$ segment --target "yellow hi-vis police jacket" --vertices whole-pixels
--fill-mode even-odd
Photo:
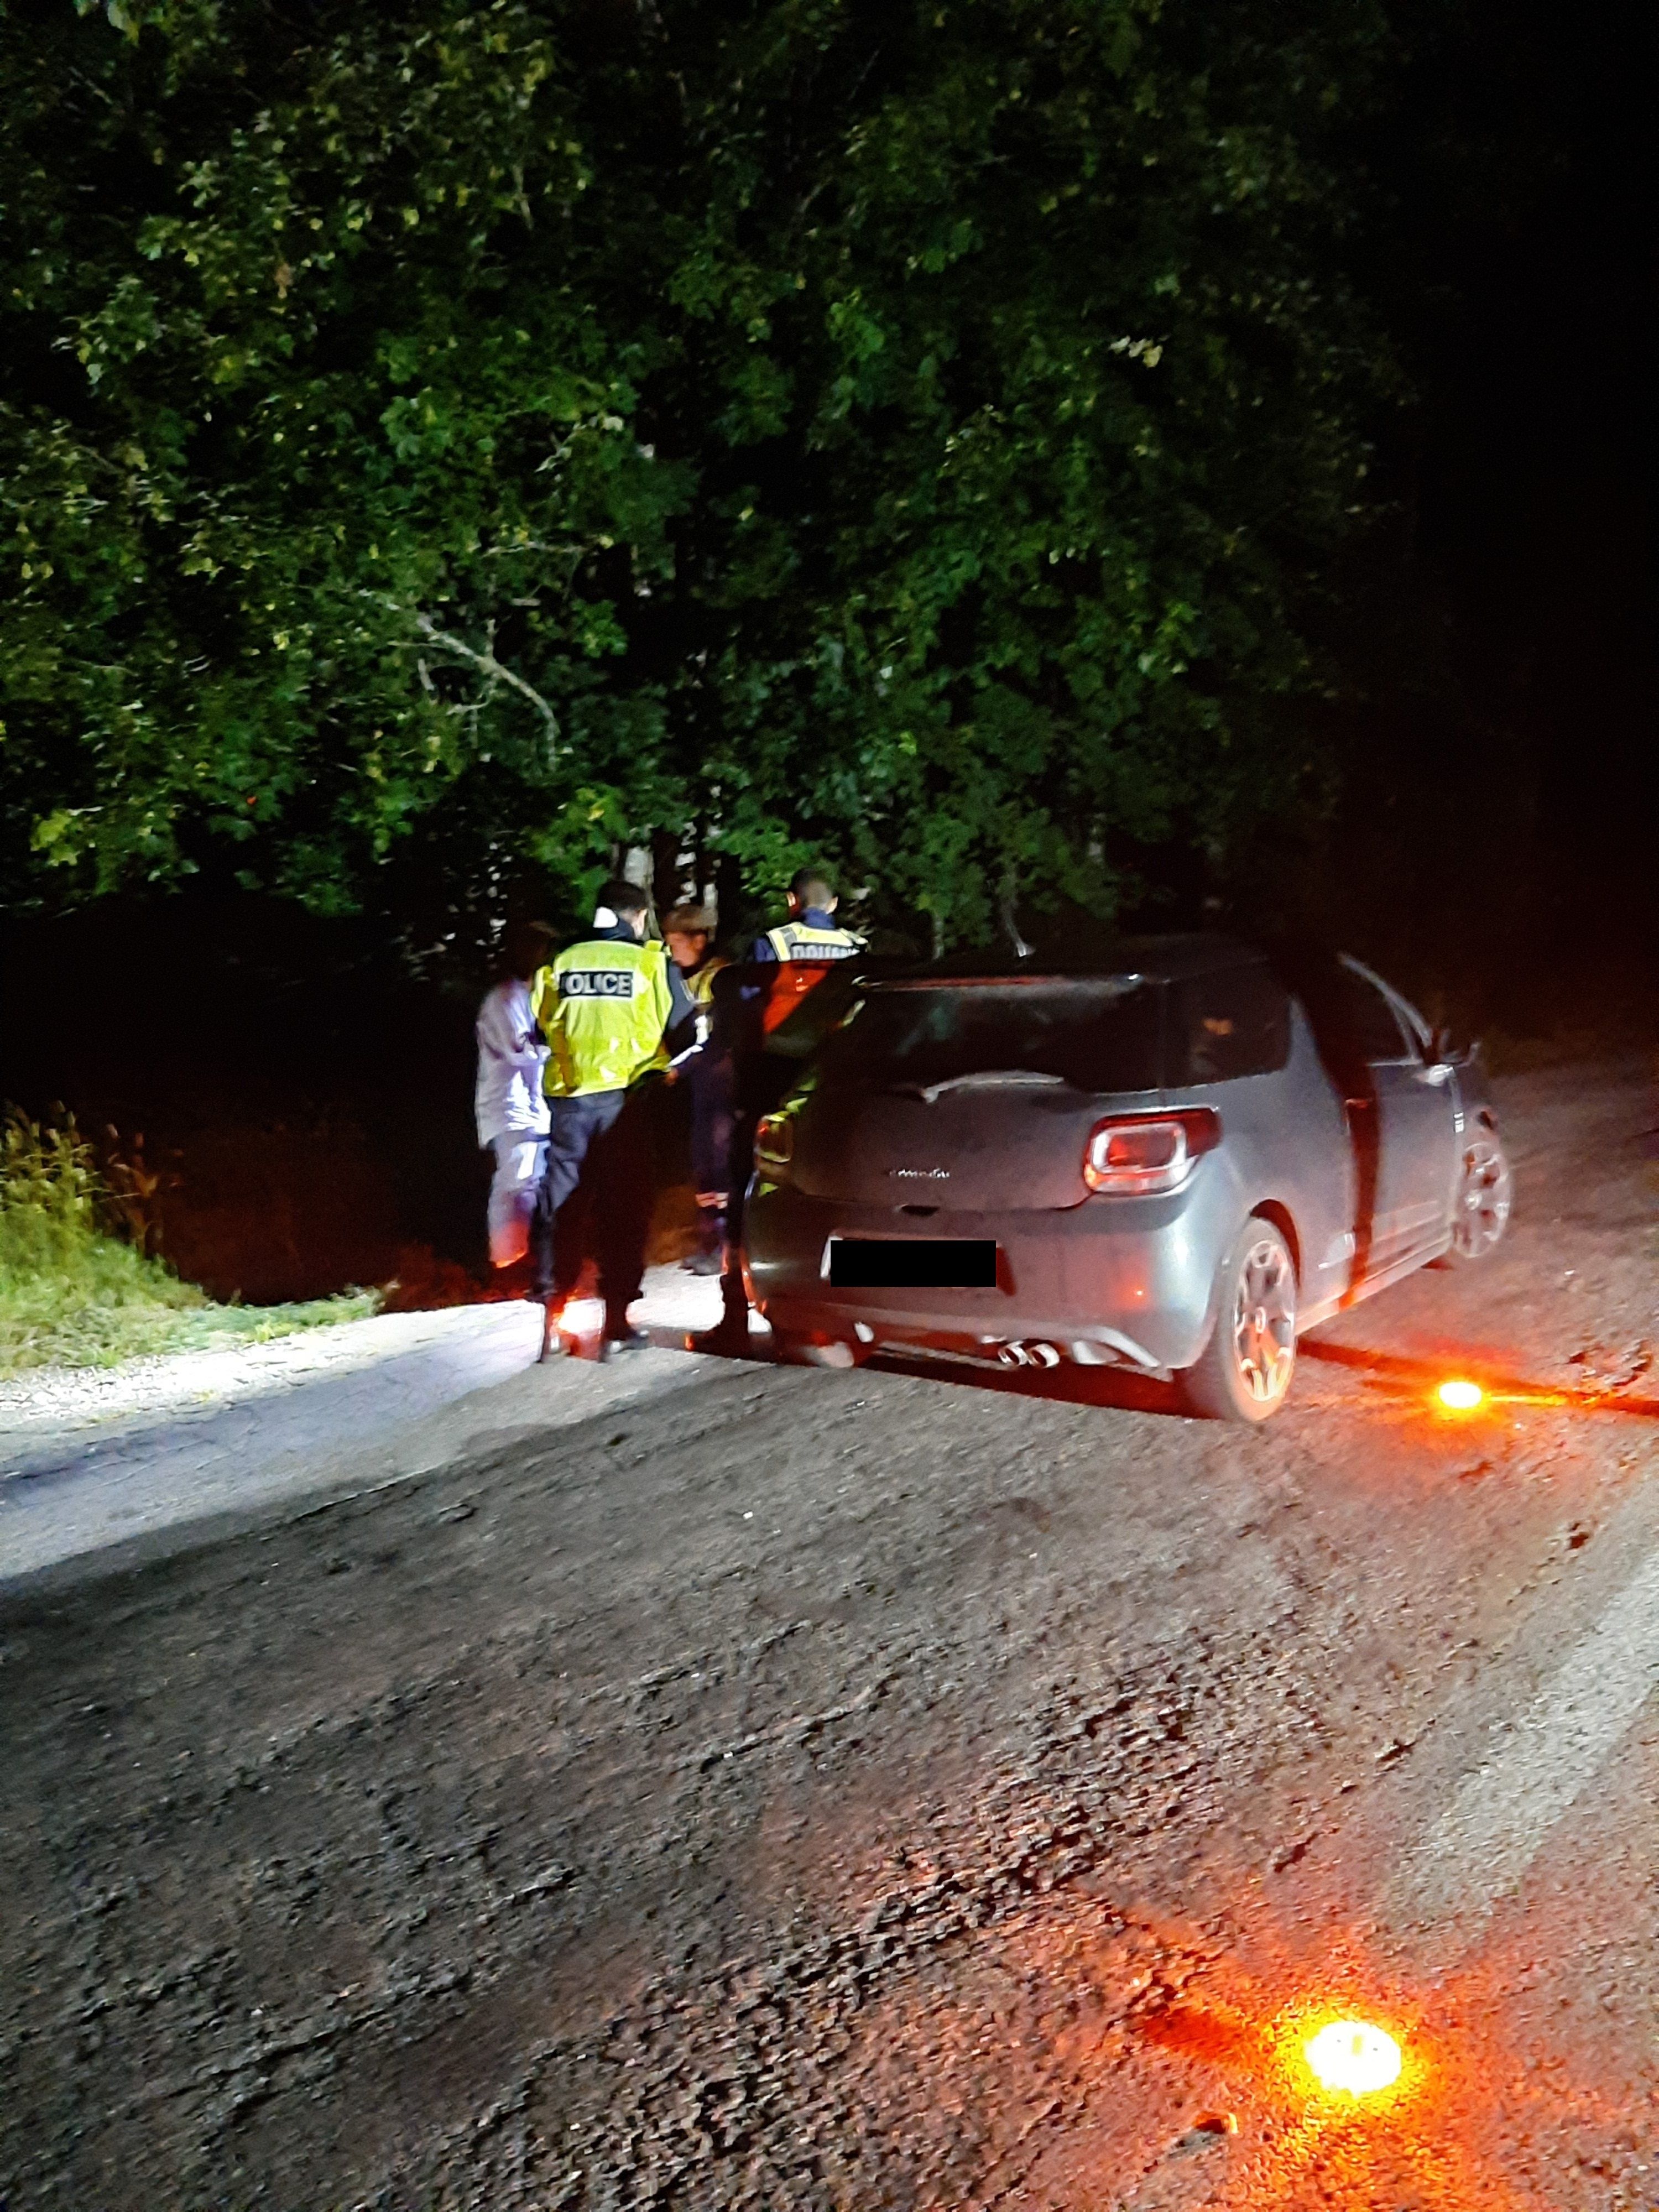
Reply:
[[[571,1097],[629,1088],[646,1073],[667,1063],[664,1036],[673,1004],[666,972],[667,951],[663,943],[591,939],[570,946],[538,972],[532,987],[532,1007],[550,1048],[544,1074],[544,1087],[550,1098]]]
[[[830,962],[848,957],[862,950],[861,940],[851,932],[837,927],[820,928],[795,919],[766,933],[777,961]]]

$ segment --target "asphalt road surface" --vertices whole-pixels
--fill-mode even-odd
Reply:
[[[1659,1300],[1653,1093],[1632,1067],[1564,1070],[1501,1087],[1520,1189],[1511,1240],[1482,1268],[1427,1272],[1320,1334],[1280,1419],[1248,1433],[1105,1403],[1098,1376],[1039,1390],[869,1370],[848,1375],[640,1355],[629,1393],[471,1437],[464,1454],[139,1564],[11,1593],[0,1613],[0,2195],[7,2209],[600,2208],[1056,2208],[1095,2212],[1342,2206],[1346,2212],[1605,2212],[1659,2197]],[[1317,2095],[1297,2057],[1310,2028],[1336,2010],[1388,2026],[1405,2047],[1401,2084],[1375,2107]],[[1437,1415],[1429,1386],[1455,1368],[1498,1386],[1479,1415]]]

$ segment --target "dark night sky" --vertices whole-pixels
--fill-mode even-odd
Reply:
[[[1417,210],[1431,298],[1419,371],[1427,385],[1418,550],[1425,582],[1442,589],[1452,626],[1452,660],[1473,715],[1498,738],[1495,771],[1511,746],[1517,771],[1537,775],[1536,866],[1557,856],[1583,896],[1585,874],[1647,865],[1659,793],[1655,776],[1656,445],[1653,424],[1656,252],[1651,12],[1554,6],[1487,10],[1455,93],[1472,151],[1469,213],[1437,233],[1432,204]],[[1492,145],[1491,198],[1481,191],[1481,134]]]
[[[1296,885],[1302,914],[1461,1017],[1513,1030],[1623,1023],[1644,1000],[1651,1014],[1659,967],[1659,746],[1653,344],[1656,324],[1652,27],[1647,13],[1571,9],[1559,0],[1516,9],[1480,0],[1460,13],[1425,0],[1408,101],[1371,149],[1388,205],[1369,273],[1403,349],[1418,398],[1403,420],[1379,427],[1382,483],[1398,501],[1389,562],[1362,553],[1348,578],[1339,651],[1364,695],[1336,715],[1346,794],[1322,842],[1273,855]]]

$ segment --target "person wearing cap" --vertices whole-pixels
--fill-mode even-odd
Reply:
[[[716,917],[708,908],[685,903],[669,911],[662,925],[671,958],[683,976],[696,1009],[696,1036],[675,1055],[678,1071],[690,1094],[691,1162],[698,1216],[697,1248],[681,1263],[686,1271],[699,1275],[717,1275],[721,1272],[728,1191],[732,1109],[732,1070],[730,1053],[717,1045],[713,1036],[713,996],[715,980],[727,962],[711,951]]]
[[[629,1322],[629,1309],[641,1291],[653,1195],[652,1147],[643,1087],[667,1065],[666,1033],[696,1018],[690,998],[662,942],[646,939],[649,902],[640,887],[617,879],[602,889],[590,933],[539,969],[530,989],[532,1010],[549,1048],[543,1079],[550,1114],[545,1158],[532,1225],[532,1297],[546,1307],[543,1353],[550,1349],[556,1322],[556,1216],[581,1180],[589,1180],[597,1217],[595,1240],[605,1314],[603,1356],[645,1348],[651,1340]]]
[[[541,1076],[547,1053],[532,1010],[529,981],[543,960],[550,933],[545,925],[532,923],[511,931],[502,948],[502,974],[481,1004],[476,1024],[477,1064],[475,1090],[475,1119],[480,1146],[494,1153],[495,1167],[486,1207],[490,1264],[501,1271],[525,1259],[543,1164],[550,1116]]]

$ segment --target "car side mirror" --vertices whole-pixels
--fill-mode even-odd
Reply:
[[[1450,1029],[1438,1025],[1432,1030],[1430,1043],[1430,1055],[1431,1065],[1450,1065],[1456,1058]]]

